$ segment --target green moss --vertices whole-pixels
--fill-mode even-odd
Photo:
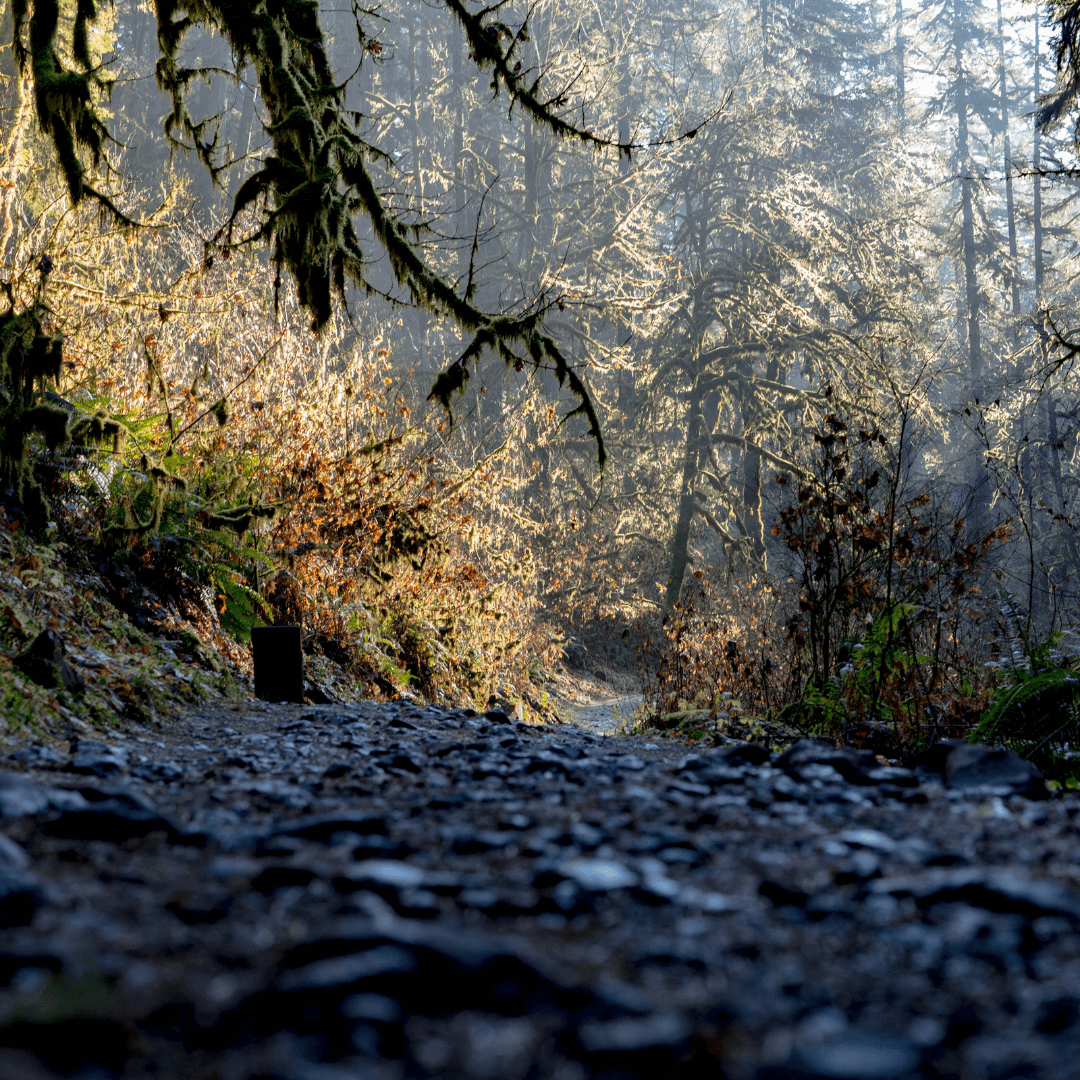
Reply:
[[[392,157],[365,139],[368,124],[345,105],[348,80],[341,80],[331,66],[318,0],[292,0],[287,4],[157,0],[158,84],[171,103],[164,130],[173,149],[193,149],[216,183],[230,164],[218,143],[219,115],[196,119],[187,104],[204,72],[188,64],[188,35],[202,31],[221,36],[231,52],[236,79],[250,66],[258,82],[270,147],[260,167],[238,188],[229,218],[207,248],[206,267],[217,257],[254,243],[267,243],[276,270],[275,307],[284,270],[294,279],[299,303],[311,316],[313,330],[321,330],[330,320],[335,302],[343,305],[350,283],[363,293],[382,291],[382,283],[367,278],[371,267],[383,265],[361,238],[367,229],[402,291],[418,307],[454,321],[472,341],[432,385],[430,398],[448,407],[470,378],[469,364],[493,352],[509,367],[550,371],[579,402],[569,415],[582,415],[596,444],[601,467],[606,457],[597,414],[587,388],[545,326],[546,305],[534,305],[517,314],[487,312],[476,304],[472,266],[462,286],[432,271],[419,254],[425,226],[408,224],[388,193],[378,185],[372,164],[392,166]],[[87,27],[97,16],[95,4],[86,0],[78,5],[72,40],[75,67],[64,67],[57,0],[38,0],[31,19],[29,0],[13,0],[15,55],[23,72],[33,71],[39,122],[54,146],[73,204],[91,198],[123,225],[133,224],[88,178],[106,163],[105,152],[110,139],[100,102],[108,88],[87,50]],[[503,24],[490,21],[489,10],[472,14],[456,0],[446,2],[479,67],[491,71],[496,93],[501,86],[534,122],[556,134],[600,146],[611,144],[562,118],[561,109],[536,96],[540,83],[527,83],[514,56],[528,36],[524,26],[498,43]],[[220,424],[229,420],[224,401],[213,407]],[[259,216],[250,233],[242,230],[252,210]],[[357,24],[358,44],[363,55],[367,37]]]
[[[106,1017],[113,1014],[122,1003],[114,981],[97,975],[72,976],[56,974],[39,991],[18,1001],[12,1013],[12,1019],[48,1023],[75,1018]]]
[[[17,733],[32,726],[34,718],[33,701],[32,694],[28,696],[23,689],[18,686],[10,668],[0,669],[0,714],[3,718],[3,723],[10,733]]]

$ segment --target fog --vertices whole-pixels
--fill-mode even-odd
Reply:
[[[544,106],[575,129],[562,138],[536,122],[474,63],[466,37],[444,7],[394,1],[357,20],[348,7],[323,5],[330,58],[386,204],[412,226],[426,265],[489,313],[545,310],[544,325],[580,377],[599,418],[604,453],[581,416],[560,422],[577,402],[542,361],[488,352],[473,360],[450,427],[427,398],[434,379],[460,356],[470,337],[402,287],[362,213],[354,222],[367,258],[366,291],[348,284],[331,345],[322,337],[323,377],[345,379],[375,346],[414,416],[462,470],[508,448],[517,465],[492,500],[512,512],[543,563],[547,601],[581,646],[602,654],[612,632],[638,618],[735,595],[740,587],[837,588],[847,638],[910,587],[903,604],[940,618],[970,618],[991,660],[1012,641],[1071,630],[1077,616],[1079,556],[1073,517],[1078,415],[1073,376],[1076,287],[1075,164],[1066,129],[1036,134],[1032,110],[1055,78],[1048,31],[1031,5],[950,0],[944,3],[566,3],[503,6],[495,35]],[[239,187],[267,155],[266,113],[253,70],[238,70],[221,37],[188,35],[184,62],[206,74],[190,83],[187,101],[221,170],[217,192],[199,162],[171,151],[160,135],[167,104],[154,85],[154,17],[129,2],[119,4],[99,43],[116,83],[111,100],[118,166],[128,190],[148,208],[185,175],[187,224],[211,235]],[[978,563],[978,582],[955,583]],[[912,548],[895,561],[902,530]],[[570,555],[580,569],[567,585]]]

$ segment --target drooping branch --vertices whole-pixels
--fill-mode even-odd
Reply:
[[[233,73],[216,68],[210,73],[235,79],[249,66],[254,70],[265,109],[270,148],[257,171],[240,186],[224,226],[207,247],[208,266],[219,252],[256,243],[268,244],[279,287],[284,273],[296,282],[298,299],[317,333],[331,320],[335,304],[345,308],[347,286],[377,292],[365,273],[374,260],[360,240],[356,219],[365,217],[399,287],[411,304],[453,321],[473,338],[462,354],[435,380],[430,397],[447,407],[468,381],[468,365],[486,351],[496,351],[509,366],[550,370],[579,403],[566,415],[585,418],[602,467],[606,458],[597,412],[585,385],[543,323],[548,307],[542,298],[522,313],[487,312],[424,263],[416,246],[423,229],[389,204],[370,170],[373,163],[393,164],[388,155],[358,134],[359,118],[345,107],[344,84],[337,81],[329,60],[318,0],[261,0],[254,4],[220,0],[156,0],[159,56],[156,81],[171,103],[163,134],[174,149],[195,153],[217,184],[223,167],[213,123],[193,118],[187,103],[194,82],[210,70],[183,66],[184,39],[197,28],[221,35],[233,57]],[[60,28],[57,0],[38,0],[31,19],[29,0],[13,0],[15,55],[24,72],[33,72],[39,121],[55,147],[74,204],[90,198],[127,227],[134,224],[87,178],[108,165],[106,150],[111,136],[98,104],[109,87],[90,62],[86,31],[97,16],[96,0],[79,0],[73,31],[74,68],[66,68],[58,48]],[[469,13],[457,0],[443,0],[468,38],[478,67],[494,69],[496,90],[502,83],[533,121],[564,137],[575,137],[628,154],[631,144],[612,143],[561,119],[559,100],[541,101],[538,78],[526,88],[513,56],[516,44],[528,36],[522,27],[502,46],[509,29]],[[255,213],[256,226],[244,232],[241,222]],[[360,49],[368,43],[358,25]]]
[[[1040,98],[1034,122],[1039,129],[1047,131],[1055,127],[1071,113],[1076,113],[1073,123],[1073,141],[1080,146],[1080,113],[1076,110],[1080,98],[1080,0],[1051,0],[1046,6],[1050,22],[1058,27],[1058,36],[1050,42],[1055,52],[1057,80],[1053,90]]]

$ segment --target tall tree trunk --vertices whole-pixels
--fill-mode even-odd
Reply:
[[[520,254],[521,265],[526,281],[531,279],[531,267],[537,240],[537,233],[539,226],[539,192],[540,182],[539,139],[536,126],[532,124],[526,124],[524,134],[523,159],[525,190],[525,202],[523,222],[523,235]]]
[[[683,581],[689,559],[688,546],[690,531],[695,511],[695,482],[700,466],[701,444],[700,425],[702,421],[699,392],[696,379],[687,413],[686,428],[686,438],[678,510],[672,544],[671,570],[663,604],[663,613],[669,613],[680,598]]]
[[[631,75],[627,68],[629,56],[624,50],[619,59],[623,70],[619,83],[619,94],[620,110],[618,120],[618,139],[621,144],[629,144],[631,132],[630,125],[630,101],[632,85]],[[619,167],[620,175],[624,177],[628,175],[631,167],[631,159],[629,155],[620,153],[619,160]]]
[[[1020,316],[1020,298],[1018,268],[1018,248],[1012,170],[1011,144],[1009,122],[1006,64],[1001,0],[997,0],[997,28],[999,63],[999,87],[1000,111],[1003,140],[1007,219],[1010,259],[1011,312],[1013,317],[1013,325],[1010,332],[1010,339],[1015,341],[1017,334],[1016,323]]]
[[[1052,489],[1055,514],[1065,518],[1063,529],[1066,554],[1073,573],[1080,573],[1080,550],[1069,520],[1062,473],[1057,408],[1052,385],[1048,385],[1043,401],[1046,438],[1046,451],[1044,465]],[[1033,221],[1036,324],[1038,328],[1040,369],[1047,370],[1050,342],[1046,324],[1044,234],[1041,180],[1041,134],[1037,126],[1034,131],[1033,152]],[[1040,91],[1039,25],[1036,15],[1035,26],[1034,96],[1037,103]],[[1051,524],[1046,538],[1053,544],[1053,528]]]
[[[428,96],[427,78],[421,78],[418,72],[418,63],[424,63],[426,77],[426,38],[422,13],[414,13],[409,6],[408,11],[409,39],[408,58],[412,128],[412,158],[413,184],[419,214],[422,219],[425,214],[425,196],[420,157],[421,147],[428,140],[421,138],[420,100],[426,101]],[[420,372],[430,375],[427,350],[428,315],[420,306],[416,306],[415,311]]]
[[[772,67],[772,58],[770,48],[770,0],[760,0],[761,4],[760,14],[763,57],[763,67],[766,72]]]
[[[751,540],[756,554],[760,557],[764,556],[764,530],[762,518],[761,493],[761,455],[749,446],[744,444],[742,455],[740,484],[741,488],[742,526],[744,532]],[[753,430],[754,408],[754,398],[750,395],[739,403],[744,439]]]
[[[453,211],[451,218],[455,232],[462,237],[466,236],[467,226],[464,212],[467,202],[464,155],[465,141],[465,82],[463,68],[461,35],[453,27],[448,36],[451,59],[452,91],[452,159],[454,191],[451,203]],[[467,271],[469,254],[467,246],[463,241],[459,241],[457,259],[457,274],[463,278]],[[465,336],[462,332],[461,339],[463,345]]]
[[[905,55],[903,31],[903,13],[902,0],[896,0],[895,13],[895,46],[894,50],[896,67],[896,108],[898,118],[903,121],[905,116],[906,79],[905,66]]]
[[[32,166],[32,150],[26,139],[32,116],[32,81],[16,71],[17,104],[14,119],[7,139],[0,151],[0,226],[0,262],[14,266],[13,252],[8,251],[14,233],[16,216],[13,212],[17,200],[19,176]]]
[[[1044,267],[1043,252],[1042,197],[1040,169],[1041,165],[1041,131],[1035,126],[1033,136],[1033,233],[1035,296],[1034,315],[1039,337],[1038,344],[1038,354],[1041,368],[1045,366],[1048,353],[1048,339],[1043,310]],[[1051,401],[1052,394],[1048,394],[1043,401],[1045,440],[1046,452],[1036,473],[1043,473],[1044,481],[1050,479],[1051,469],[1049,448],[1051,427],[1051,414],[1057,412]],[[1034,17],[1034,48],[1033,97],[1036,107],[1040,96],[1039,20],[1041,16],[1037,12]],[[1042,603],[1038,606],[1052,609],[1052,584],[1048,571],[1045,576],[1045,589],[1038,590]],[[1043,531],[1044,540],[1052,542],[1052,524]]]
[[[953,47],[955,71],[954,100],[957,124],[957,157],[960,179],[962,234],[962,252],[970,397],[980,405],[984,399],[978,287],[974,222],[974,185],[971,169],[968,118],[967,82],[964,64],[965,24],[958,0],[953,1]],[[980,445],[972,458],[969,479],[970,488],[969,535],[978,535],[985,529],[988,506],[988,479],[985,466],[983,449]]]
[[[1039,127],[1035,125],[1033,140],[1033,212],[1034,268],[1036,303],[1036,317],[1042,333],[1045,339],[1042,314],[1044,278],[1043,243],[1041,170],[1041,133]],[[1033,82],[1034,102],[1037,107],[1040,91],[1039,26],[1039,16],[1037,12],[1035,16],[1034,61],[1034,75]]]
[[[252,76],[242,88],[243,99],[234,131],[230,139],[230,151],[234,159],[241,160],[250,152],[252,134],[256,112],[256,101],[258,94],[258,81],[254,76],[253,69],[248,69]],[[234,194],[245,177],[248,170],[243,162],[231,171],[230,194]]]
[[[452,60],[453,99],[453,142],[452,146],[454,183],[455,189],[454,210],[459,211],[463,209],[466,201],[464,178],[464,77],[462,61],[462,45],[459,33],[450,33]]]

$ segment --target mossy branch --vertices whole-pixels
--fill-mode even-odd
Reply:
[[[508,365],[550,369],[579,402],[569,414],[585,417],[602,467],[606,458],[598,416],[587,389],[543,323],[547,307],[538,303],[522,314],[487,313],[424,263],[417,250],[416,227],[388,204],[369,170],[370,162],[392,164],[385,153],[358,134],[359,117],[345,108],[344,91],[330,64],[317,0],[263,0],[254,4],[216,0],[157,0],[158,46],[157,81],[172,103],[163,133],[174,149],[195,153],[217,183],[227,163],[221,160],[214,120],[195,121],[186,104],[193,81],[209,74],[180,63],[186,34],[198,28],[221,34],[233,54],[234,72],[212,71],[235,80],[249,65],[254,69],[266,111],[270,153],[237,193],[228,219],[206,252],[208,266],[219,251],[265,241],[280,282],[284,271],[296,282],[298,299],[318,332],[330,321],[335,303],[344,306],[349,283],[368,293],[378,291],[365,275],[372,260],[361,245],[355,218],[366,217],[400,287],[413,305],[451,320],[474,337],[464,353],[434,383],[430,397],[448,409],[468,379],[467,363],[486,350],[497,351]],[[86,31],[98,13],[95,0],[78,0],[73,34],[74,69],[65,68],[57,47],[60,32],[57,0],[39,0],[31,19],[29,0],[13,0],[15,55],[24,72],[33,71],[39,119],[57,152],[73,203],[91,198],[123,225],[133,224],[87,177],[108,164],[106,150],[111,137],[97,105],[110,86],[89,63]],[[538,80],[526,86],[513,58],[518,43],[528,37],[524,27],[512,33],[509,47],[499,43],[509,30],[470,14],[458,0],[443,0],[468,38],[478,67],[491,69],[533,121],[560,135],[629,153],[631,145],[610,142],[561,119],[559,100],[541,101]],[[236,239],[240,216],[255,209],[259,214],[258,226]]]

